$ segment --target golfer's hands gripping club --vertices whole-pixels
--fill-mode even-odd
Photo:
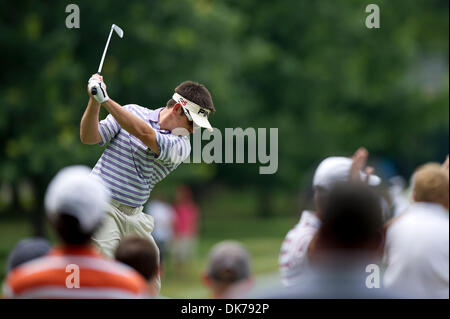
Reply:
[[[88,94],[101,104],[109,100],[109,97],[106,90],[106,86],[101,75],[97,74],[93,74],[95,75],[92,75],[88,82]]]

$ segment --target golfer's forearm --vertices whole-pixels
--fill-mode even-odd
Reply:
[[[82,118],[80,126],[80,139],[83,144],[96,144],[101,142],[101,138],[98,127],[100,104],[91,97]]]
[[[157,144],[155,131],[143,120],[132,113],[127,111],[123,108],[117,103],[110,98],[107,102],[103,103],[103,105],[119,124],[121,128],[122,128],[139,139],[153,151],[157,154],[159,154],[159,148]]]

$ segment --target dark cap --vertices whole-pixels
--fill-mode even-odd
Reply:
[[[7,270],[8,272],[21,265],[31,260],[36,259],[45,255],[49,252],[51,248],[51,244],[45,239],[35,237],[37,238],[30,238],[24,239],[17,243],[11,252],[8,257],[7,266]]]
[[[207,273],[212,280],[223,283],[233,283],[250,277],[250,258],[247,251],[240,243],[233,241],[224,241],[215,245],[210,252]]]

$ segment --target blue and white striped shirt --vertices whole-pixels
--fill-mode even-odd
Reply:
[[[110,113],[98,126],[102,141],[99,145],[102,146],[108,144],[105,150],[93,169],[92,173],[101,177],[111,191],[112,198],[126,205],[137,207],[142,205],[147,201],[154,186],[164,178],[189,156],[191,148],[188,136],[181,137],[171,134],[170,131],[160,129],[158,118],[162,109],[152,110],[133,104],[129,104],[122,107],[145,121],[155,130],[157,142],[160,150],[159,157],[147,146],[143,142],[120,127],[118,123]]]

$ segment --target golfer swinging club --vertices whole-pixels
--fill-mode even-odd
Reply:
[[[80,128],[80,137],[83,144],[107,145],[103,153],[93,169],[92,174],[98,175],[110,189],[112,200],[108,213],[101,227],[94,236],[94,244],[107,256],[112,257],[119,242],[126,234],[136,234],[147,238],[156,245],[151,234],[154,227],[153,217],[142,212],[143,206],[147,201],[154,186],[174,170],[189,156],[191,149],[188,135],[198,127],[203,127],[213,131],[207,116],[215,111],[211,95],[205,86],[191,81],[183,82],[175,88],[175,92],[164,107],[153,110],[134,104],[122,106],[109,97],[102,76],[95,74],[89,79],[88,92],[90,98],[82,118]],[[101,104],[110,113],[105,119],[99,122],[99,113]],[[159,276],[154,285],[155,292],[159,294],[160,282]],[[92,87],[96,89],[96,95],[91,94]]]

